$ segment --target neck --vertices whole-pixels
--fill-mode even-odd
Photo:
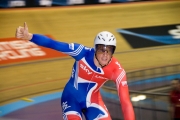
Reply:
[[[102,67],[99,63],[95,56],[94,57],[94,64],[98,67]]]

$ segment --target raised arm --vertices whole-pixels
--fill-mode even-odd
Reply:
[[[21,26],[17,28],[15,36],[20,39],[24,40],[28,40],[40,46],[41,46],[53,49],[61,52],[71,56],[77,60],[81,59],[85,54],[87,51],[83,45],[75,43],[70,43],[70,44],[63,42],[56,41],[50,38],[49,38],[46,36],[38,34],[35,34],[29,33],[27,24],[25,23],[24,22],[24,27],[21,27]]]

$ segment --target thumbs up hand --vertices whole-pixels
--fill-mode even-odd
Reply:
[[[31,40],[33,36],[33,34],[29,33],[27,24],[26,23],[25,21],[24,26],[24,27],[19,26],[16,30],[15,37],[19,39],[27,40]]]

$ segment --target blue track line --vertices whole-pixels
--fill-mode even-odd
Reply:
[[[33,102],[29,102],[22,100],[21,100],[7,104],[0,106],[0,117],[4,116],[10,113],[23,108],[33,105],[48,101],[56,99],[60,98],[58,99],[60,99],[62,95],[62,92],[57,92],[53,93],[44,95],[31,98],[28,98],[34,101]]]

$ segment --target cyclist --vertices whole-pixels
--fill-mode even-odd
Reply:
[[[42,35],[29,33],[28,28],[26,23],[24,23],[24,27],[18,27],[16,31],[16,37],[20,39],[29,40],[34,43],[41,46],[54,49],[71,56],[75,59],[75,62],[72,69],[72,74],[69,80],[65,86],[63,92],[61,100],[61,105],[63,113],[63,120],[82,120],[82,114],[84,114],[86,120],[111,120],[110,115],[104,103],[100,94],[100,88],[106,81],[111,80],[115,82],[116,84],[121,106],[122,106],[123,115],[125,120],[134,120],[135,118],[134,111],[129,96],[129,92],[127,83],[126,79],[126,75],[125,71],[115,57],[112,56],[116,48],[116,39],[113,34],[107,31],[103,31],[97,34],[94,41],[94,47],[92,48],[86,47],[81,44],[73,43],[68,44],[68,43],[56,41],[52,39]]]

